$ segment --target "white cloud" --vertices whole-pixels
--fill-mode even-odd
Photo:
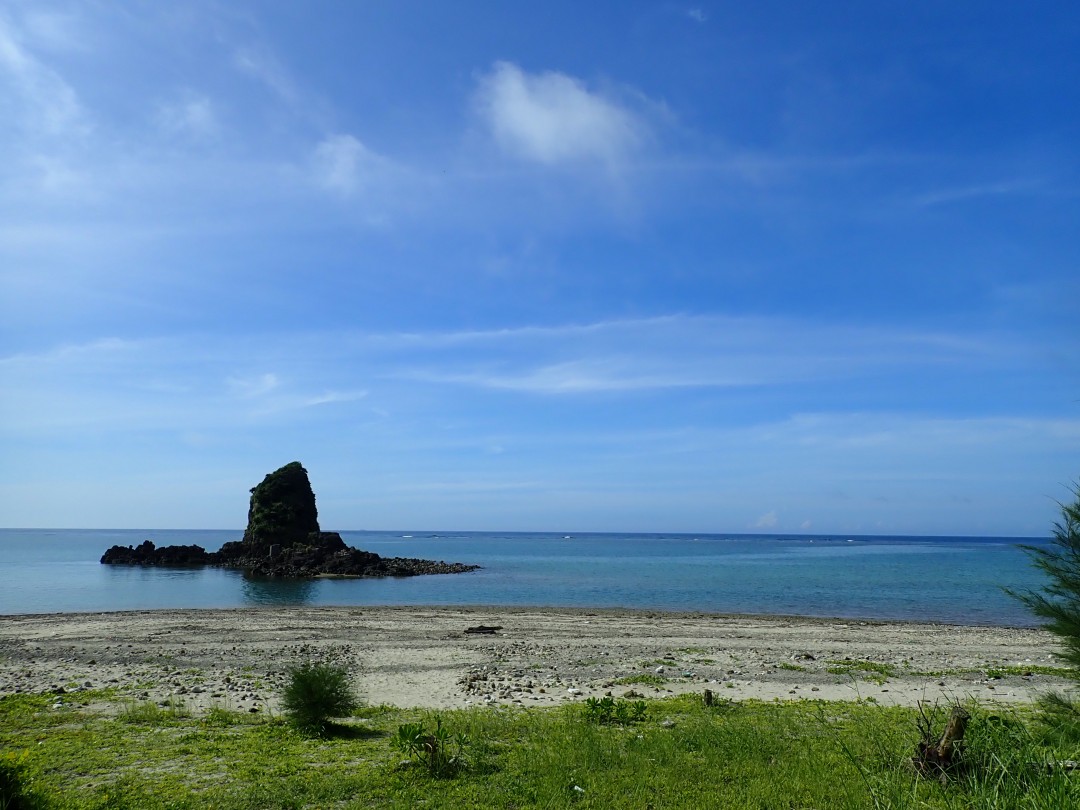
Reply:
[[[497,62],[490,74],[481,78],[477,96],[477,105],[484,120],[500,147],[509,153],[525,159],[548,165],[579,161],[599,161],[611,167],[620,163],[640,147],[647,134],[646,123],[631,110],[613,100],[591,91],[579,80],[559,72],[527,73],[513,63]]]
[[[765,528],[774,528],[778,523],[778,518],[775,511],[771,511],[759,517],[752,525],[752,528],[756,528],[760,529]]]
[[[708,20],[708,16],[706,12],[700,8],[689,8],[686,13],[688,17],[698,23],[704,23]]]
[[[158,125],[169,134],[198,139],[205,139],[215,136],[219,130],[219,123],[212,101],[205,96],[188,92],[180,100],[159,105],[156,117]]]
[[[465,373],[422,373],[408,376],[424,381],[467,385],[542,394],[566,394],[600,392],[611,392],[684,387],[722,387],[760,384],[764,380],[758,375],[737,374],[721,366],[704,368],[693,362],[675,367],[647,358],[631,358],[623,356],[604,356],[539,366],[535,368],[505,372]]]
[[[340,134],[327,137],[316,146],[313,155],[313,168],[317,183],[327,190],[344,195],[349,195],[368,186],[389,168],[389,162],[368,148],[356,138],[348,134]]]

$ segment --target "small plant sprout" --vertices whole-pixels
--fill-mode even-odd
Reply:
[[[441,717],[435,716],[435,728],[429,731],[422,722],[402,724],[398,728],[392,744],[395,749],[425,765],[432,776],[439,777],[450,776],[465,765],[464,750],[468,743],[468,739],[463,733],[453,734],[443,726]]]
[[[605,724],[612,724],[625,725],[643,720],[647,712],[647,703],[642,700],[632,702],[623,700],[616,700],[609,695],[599,699],[592,697],[586,700],[584,706],[584,718],[590,721]]]

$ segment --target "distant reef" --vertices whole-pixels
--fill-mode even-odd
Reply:
[[[247,528],[241,540],[225,543],[218,552],[209,552],[197,545],[157,547],[150,539],[136,546],[112,546],[101,557],[101,564],[149,566],[215,566],[241,569],[258,576],[301,578],[326,577],[377,577],[459,573],[475,570],[481,566],[410,558],[389,558],[347,546],[338,533],[320,531],[315,498],[306,469],[295,461],[269,474],[251,492]]]

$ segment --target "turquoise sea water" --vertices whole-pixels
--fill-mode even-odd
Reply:
[[[831,536],[492,533],[473,532],[340,532],[347,544],[384,554],[480,564],[483,570],[467,574],[390,579],[304,581],[253,579],[233,570],[137,568],[100,565],[100,554],[112,544],[133,545],[150,538],[159,545],[195,543],[211,550],[240,537],[242,531],[66,530],[0,530],[0,614],[109,611],[162,608],[219,608],[270,605],[492,605],[636,608],[684,611],[937,621],[951,623],[1027,626],[1035,623],[1021,606],[1002,592],[1002,586],[1033,587],[1042,581],[1016,544],[1048,542],[1037,538],[843,537]]]

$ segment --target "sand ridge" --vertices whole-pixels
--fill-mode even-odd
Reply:
[[[1042,630],[834,619],[670,613],[645,611],[471,607],[293,607],[222,610],[160,610],[136,612],[0,616],[0,693],[54,693],[58,702],[79,703],[82,690],[111,687],[130,700],[186,706],[196,712],[215,706],[244,711],[275,712],[288,667],[306,660],[331,660],[348,668],[365,702],[405,707],[456,708],[474,705],[552,705],[607,693],[651,698],[709,689],[721,697],[736,699],[872,699],[883,704],[912,705],[919,701],[1031,702],[1040,692],[1069,684],[1063,678],[1026,669],[1053,666],[1054,638]],[[491,635],[464,633],[479,624],[501,628]],[[988,677],[988,669],[1017,668],[1002,677]]]

